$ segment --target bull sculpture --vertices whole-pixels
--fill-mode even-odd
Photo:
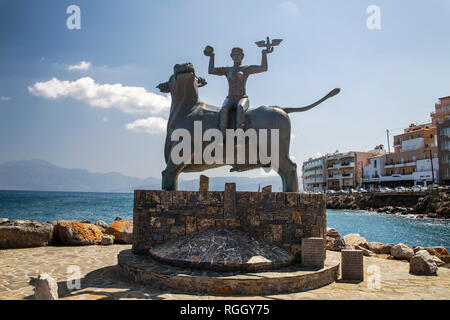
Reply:
[[[196,76],[192,63],[175,64],[173,74],[167,82],[159,84],[157,88],[162,92],[171,94],[172,99],[169,119],[168,120],[164,154],[167,166],[162,173],[162,190],[177,190],[177,180],[180,173],[185,172],[198,172],[226,165],[232,165],[231,171],[245,171],[258,168],[270,169],[267,164],[263,164],[258,157],[257,163],[249,163],[248,158],[249,142],[245,139],[245,163],[227,163],[224,155],[224,162],[208,164],[203,161],[197,164],[194,160],[194,141],[192,141],[192,153],[187,163],[174,163],[171,158],[172,149],[182,141],[172,141],[172,133],[178,129],[185,129],[194,137],[194,122],[201,121],[202,134],[209,129],[219,129],[220,118],[220,107],[209,105],[200,100],[198,94],[198,88],[206,85],[206,81],[202,78]],[[267,129],[268,135],[268,144],[266,148],[270,149],[270,129],[279,129],[279,159],[277,168],[273,168],[280,175],[284,192],[298,192],[298,186],[297,165],[289,158],[289,151],[291,132],[291,124],[288,114],[307,111],[339,93],[341,89],[334,89],[323,98],[308,106],[297,108],[285,108],[277,106],[264,106],[254,109],[250,109],[245,112],[245,129],[253,128],[257,133],[261,129]],[[207,146],[209,142],[202,142],[202,150]],[[227,128],[236,128],[236,121]],[[229,119],[235,119],[235,116],[230,116]],[[237,143],[235,143],[235,152],[237,147]]]

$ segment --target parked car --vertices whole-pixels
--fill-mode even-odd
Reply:
[[[422,191],[422,187],[417,185],[416,185],[412,187],[411,190],[411,191],[415,192],[419,192]]]
[[[353,194],[354,193],[358,193],[358,190],[352,188],[348,191]]]
[[[407,192],[408,191],[405,187],[399,186],[401,187],[396,187],[395,190],[397,192]]]
[[[366,189],[362,188],[358,189],[358,192],[363,193],[368,193],[368,191]]]
[[[329,194],[336,194],[336,192],[337,191],[333,190],[329,189],[331,190],[327,190],[326,193]]]

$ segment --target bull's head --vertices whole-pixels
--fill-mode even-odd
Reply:
[[[191,63],[186,63],[184,64],[176,64],[174,67],[174,73],[167,82],[161,83],[156,87],[162,92],[165,93],[171,93],[172,95],[176,92],[181,88],[186,88],[187,85],[193,85],[195,89],[201,87],[205,86],[207,84],[206,80],[200,77],[196,77],[194,68]]]

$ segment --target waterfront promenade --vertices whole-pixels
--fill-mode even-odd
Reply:
[[[409,274],[409,263],[397,260],[388,260],[375,257],[364,257],[365,273],[365,281],[357,283],[339,280],[335,283],[321,288],[304,292],[263,296],[243,297],[238,297],[185,294],[137,284],[124,279],[117,274],[117,254],[123,250],[130,249],[132,245],[113,245],[105,246],[57,247],[52,246],[33,248],[0,250],[0,300],[11,299],[34,299],[34,279],[41,273],[48,273],[58,281],[60,299],[84,299],[88,300],[105,299],[371,299],[393,300],[408,299],[446,300],[450,299],[450,269],[440,267],[437,276],[418,276]],[[81,289],[68,290],[66,281],[76,272],[78,266],[81,273],[75,278],[80,279]],[[334,255],[338,258],[341,253],[328,251],[327,255]]]

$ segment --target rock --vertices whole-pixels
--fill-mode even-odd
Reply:
[[[81,223],[77,221],[59,221],[56,227],[56,236],[59,242],[60,243],[66,245],[87,245],[100,244],[102,237],[102,232],[97,226],[90,224]]]
[[[326,239],[326,250],[336,251],[340,251],[346,247],[344,240],[341,238],[333,238],[329,236],[327,236]]]
[[[0,224],[4,223],[5,222],[9,221],[9,219],[7,218],[0,218]]]
[[[337,230],[333,228],[327,228],[327,231],[326,236],[337,239],[340,239],[341,237],[341,236]]]
[[[98,227],[99,227],[102,232],[105,233],[107,228],[108,228],[108,224],[105,222],[101,220],[99,220],[94,224]]]
[[[368,244],[365,238],[361,236],[358,234],[348,234],[343,238],[346,245],[353,246],[357,245],[363,248],[368,249]]]
[[[114,221],[120,220],[124,220],[119,216],[117,216]]]
[[[361,250],[364,256],[373,256],[374,254],[373,252],[369,250],[358,245],[354,245],[354,249],[359,250]]]
[[[35,299],[38,300],[58,300],[58,288],[56,280],[51,277],[47,274],[40,274],[36,280],[35,289]]]
[[[377,254],[389,254],[393,244],[386,244],[379,242],[369,242],[368,245],[368,250],[369,250]]]
[[[110,245],[114,244],[114,239],[116,238],[112,235],[107,234],[103,234],[100,245]]]
[[[114,236],[115,238],[115,243],[121,243],[132,244],[133,236],[133,220],[116,220],[106,229],[106,233]]]
[[[13,248],[20,248],[46,246],[51,243],[53,239],[53,228],[52,224],[35,222],[23,220],[10,220],[0,224],[0,248],[6,249]]]
[[[420,246],[414,246],[413,248],[414,254],[421,250],[424,250],[424,248]]]
[[[394,258],[403,260],[407,260],[411,259],[414,255],[414,252],[412,248],[407,245],[403,243],[400,243],[391,247],[390,253]]]
[[[445,264],[450,263],[450,255],[443,255],[439,257]]]
[[[81,223],[90,224],[91,223],[90,220],[80,220],[79,222]]]
[[[445,265],[446,263],[439,258],[440,257],[434,256],[432,254],[432,257],[438,267],[441,266]]]
[[[441,256],[449,255],[449,254],[446,248],[442,246],[437,246],[435,247],[425,247],[424,249],[429,253],[434,256],[440,257]]]
[[[262,188],[262,193],[271,193],[272,191],[272,185],[269,185]]]
[[[425,250],[420,250],[411,258],[410,263],[410,273],[424,275],[436,275],[438,268],[435,261],[434,261],[432,256]]]

